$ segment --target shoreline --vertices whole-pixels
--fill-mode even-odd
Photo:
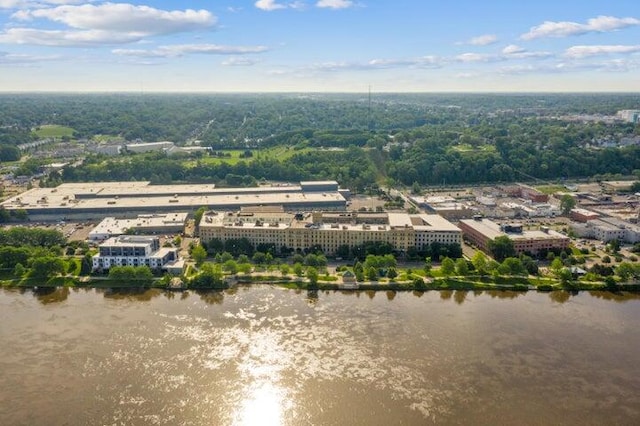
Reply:
[[[70,277],[55,277],[45,282],[30,280],[4,280],[0,281],[0,287],[32,289],[65,287],[76,288],[127,289],[161,289],[171,291],[202,290],[224,290],[237,286],[270,285],[297,290],[371,291],[435,291],[458,290],[466,291],[485,290],[526,292],[530,291],[547,292],[563,290],[568,291],[577,291],[640,292],[640,283],[625,283],[608,286],[603,282],[572,282],[564,285],[559,281],[554,281],[546,279],[542,283],[540,278],[528,278],[522,277],[514,278],[515,283],[508,283],[509,279],[502,276],[501,283],[489,282],[493,277],[480,276],[485,282],[455,277],[436,278],[430,281],[410,281],[341,283],[320,280],[315,284],[311,284],[308,280],[280,278],[272,276],[248,276],[246,277],[234,277],[232,282],[219,285],[203,287],[194,287],[186,285],[174,287],[161,283],[159,279],[151,283],[121,282],[104,278]]]

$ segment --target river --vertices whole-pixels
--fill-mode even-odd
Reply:
[[[640,425],[640,295],[599,293],[428,292],[424,293],[364,292],[322,292],[316,294],[267,286],[253,286],[218,292],[171,293],[155,290],[136,292],[58,288],[54,291],[0,290],[0,425],[420,425],[437,424],[512,425],[570,425]]]

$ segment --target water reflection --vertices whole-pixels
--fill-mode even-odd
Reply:
[[[245,397],[233,419],[233,424],[239,426],[279,426],[283,424],[284,416],[283,414],[286,397],[286,391],[282,388],[276,386],[268,380],[253,384],[243,391]]]
[[[101,289],[99,288],[95,290],[98,294],[102,293],[105,299],[124,300],[142,301],[146,302],[162,295],[165,291],[158,289],[130,288],[111,288]]]
[[[70,289],[67,287],[37,287],[39,288],[34,288],[33,293],[39,302],[45,305],[54,303],[58,303],[66,301],[70,293]]]
[[[197,290],[196,292],[199,296],[201,300],[210,305],[219,305],[223,303],[225,295],[223,290]]]

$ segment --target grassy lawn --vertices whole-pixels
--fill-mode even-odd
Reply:
[[[535,188],[541,192],[548,195],[551,195],[557,192],[567,192],[567,190],[564,186],[560,185],[544,185],[542,186],[536,186]]]
[[[230,156],[218,157],[213,156],[205,157],[197,160],[205,164],[217,165],[224,163],[231,165],[234,165],[241,161],[244,161],[248,163],[258,159],[268,159],[285,160],[290,158],[296,154],[310,151],[314,148],[305,148],[297,150],[283,146],[271,147],[273,148],[251,150],[254,156],[247,158],[242,158],[240,157],[244,150],[214,150]],[[195,165],[195,161],[190,161],[189,165]]]
[[[486,152],[495,152],[495,147],[492,145],[482,145],[478,147],[474,147],[469,144],[461,144],[454,146],[450,149],[463,153]]]
[[[43,125],[34,129],[34,133],[41,138],[61,138],[65,136],[72,137],[75,130],[69,127],[57,125]]]

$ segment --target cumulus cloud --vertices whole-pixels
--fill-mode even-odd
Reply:
[[[255,2],[255,7],[262,10],[268,11],[272,11],[280,9],[284,9],[288,7],[287,6],[283,4],[275,2],[277,1],[275,0],[259,0]]]
[[[640,45],[580,45],[578,46],[572,46],[565,51],[565,56],[571,58],[580,58],[603,55],[616,54],[626,54],[640,52]]]
[[[541,51],[529,51],[517,45],[512,44],[507,46],[502,50],[503,58],[506,59],[517,59],[540,58],[547,58],[553,56],[553,54],[549,52]]]
[[[540,25],[532,27],[527,33],[523,34],[520,38],[524,40],[529,40],[548,37],[563,37],[575,35],[579,35],[592,32],[608,32],[617,30],[632,26],[636,26],[640,25],[640,19],[631,17],[621,18],[606,16],[598,16],[598,17],[590,19],[585,23],[580,23],[568,21],[546,21]]]
[[[487,35],[483,35],[471,38],[468,42],[468,44],[480,46],[483,46],[493,44],[497,42],[498,40],[497,36],[492,34],[485,34]]]
[[[13,16],[17,20],[45,19],[64,24],[74,29],[138,33],[150,35],[168,34],[210,28],[216,23],[216,19],[209,11],[188,9],[183,11],[176,10],[172,11],[162,10],[147,6],[122,3],[105,3],[98,5],[86,4],[78,6],[67,5],[50,8],[18,11]]]
[[[121,56],[148,58],[162,58],[179,57],[191,54],[228,55],[241,55],[251,53],[262,53],[269,49],[264,46],[230,46],[210,44],[185,44],[183,45],[172,45],[160,46],[156,49],[114,49],[111,53]]]
[[[317,7],[322,8],[339,9],[343,9],[348,8],[354,6],[354,2],[349,0],[319,0],[316,4]]]

